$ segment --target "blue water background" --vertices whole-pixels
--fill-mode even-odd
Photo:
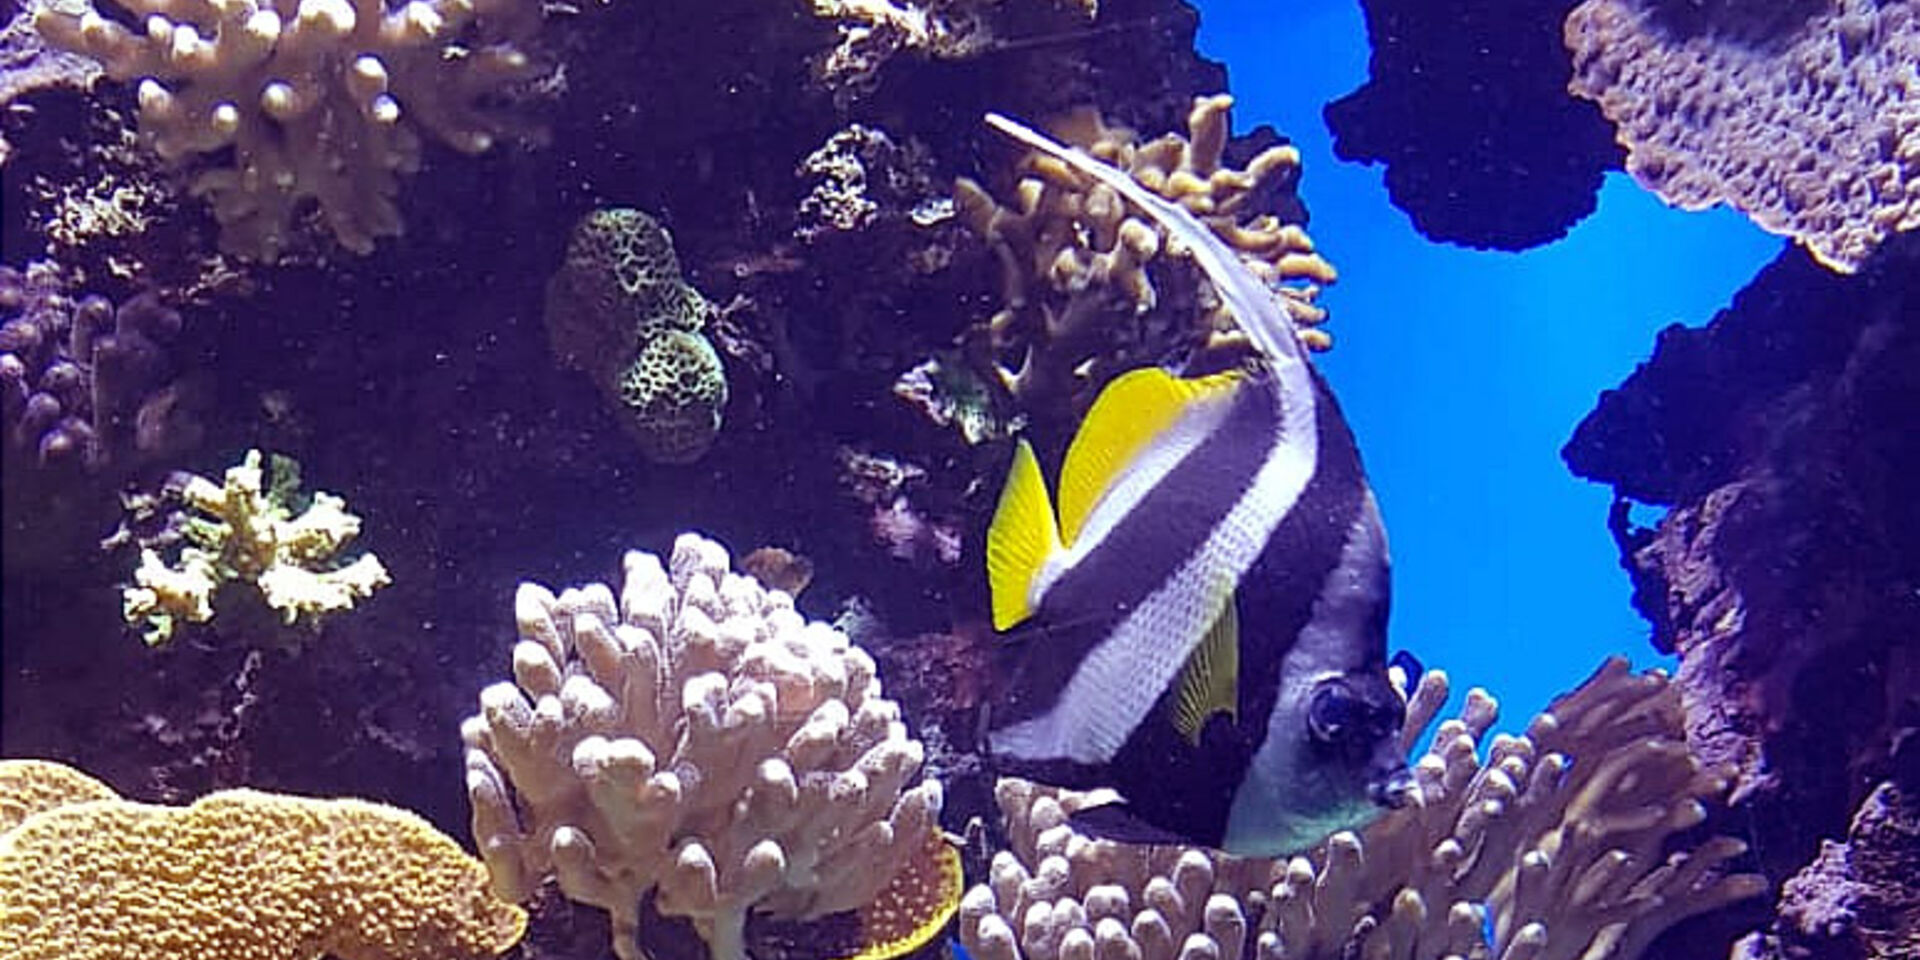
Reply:
[[[1557,452],[1603,389],[1616,385],[1651,351],[1656,331],[1673,321],[1703,325],[1782,245],[1728,209],[1691,214],[1669,209],[1621,173],[1608,174],[1597,212],[1556,243],[1520,254],[1472,251],[1426,241],[1388,200],[1380,169],[1337,161],[1320,109],[1367,80],[1368,47],[1362,12],[1352,0],[1195,0],[1201,11],[1200,52],[1228,64],[1236,132],[1267,122],[1296,142],[1303,156],[1302,194],[1311,211],[1311,234],[1343,279],[1323,293],[1337,347],[1321,362],[1355,431],[1385,514],[1395,566],[1392,643],[1451,673],[1457,696],[1471,685],[1486,686],[1502,700],[1502,729],[1518,729],[1555,695],[1582,680],[1607,654],[1626,653],[1639,665],[1662,664],[1629,602],[1630,587],[1605,526],[1609,491],[1571,476]]]

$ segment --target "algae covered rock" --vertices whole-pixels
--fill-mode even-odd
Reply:
[[[560,365],[580,370],[596,383],[637,439],[645,456],[658,463],[689,464],[704,455],[717,435],[728,394],[725,373],[718,354],[703,333],[712,308],[700,292],[684,280],[669,232],[649,214],[629,207],[590,211],[574,228],[562,266],[549,281],[545,316],[552,348]]]

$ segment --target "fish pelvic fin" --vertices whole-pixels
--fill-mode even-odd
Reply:
[[[1224,713],[1231,719],[1238,720],[1239,626],[1236,600],[1230,595],[1209,631],[1192,653],[1178,678],[1175,696],[1171,704],[1173,724],[1192,746],[1198,747],[1208,720],[1214,715]]]
[[[1034,587],[1047,562],[1061,551],[1061,540],[1051,500],[1036,456],[1029,442],[1020,439],[987,534],[986,555],[994,627],[998,631],[1007,631],[1032,616],[1035,604]]]
[[[1236,370],[1193,379],[1181,378],[1157,366],[1131,370],[1108,383],[1098,396],[1072,442],[1063,463],[1059,491],[1060,530],[1065,544],[1075,543],[1089,515],[1137,456],[1195,405],[1226,397],[1244,378],[1244,374]]]

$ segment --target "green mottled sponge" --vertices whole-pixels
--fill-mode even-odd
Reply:
[[[609,208],[590,212],[574,227],[563,266],[548,283],[546,319],[553,350],[562,364],[582,370],[621,405],[648,458],[661,463],[689,463],[701,457],[711,445],[720,425],[728,388],[719,356],[702,333],[711,308],[705,298],[683,278],[669,232],[647,213],[629,208]]]
[[[722,410],[727,398],[727,385],[720,358],[705,336],[671,329],[646,341],[634,362],[623,373],[619,386],[621,399],[631,413],[643,451],[650,459],[664,463],[690,463],[700,458],[710,446],[721,424]]]

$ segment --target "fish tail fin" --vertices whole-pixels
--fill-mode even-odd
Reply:
[[[1035,583],[1047,562],[1062,550],[1057,518],[1038,462],[1030,443],[1020,440],[987,535],[986,553],[994,628],[1004,632],[1029,618],[1033,612]]]

